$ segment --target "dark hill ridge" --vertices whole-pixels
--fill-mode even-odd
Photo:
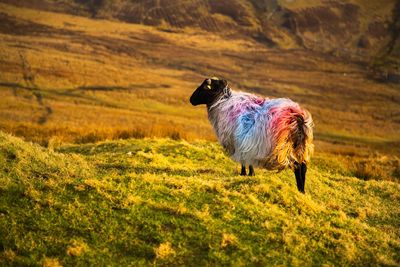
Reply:
[[[373,1],[361,0],[331,1],[317,0],[313,1],[299,0],[266,1],[262,0],[140,0],[133,1],[129,0],[114,1],[108,0],[67,0],[62,2],[53,0],[16,1],[8,0],[0,0],[10,4],[38,9],[67,13],[95,18],[124,21],[130,23],[150,25],[158,27],[166,31],[175,31],[187,27],[193,27],[216,33],[231,38],[250,38],[270,46],[286,49],[295,48],[301,48],[330,54],[368,63],[377,79],[400,82],[400,45],[399,41],[400,1],[396,0]]]
[[[136,23],[157,26],[180,28],[187,27],[199,27],[205,30],[233,36],[247,36],[279,46],[294,47],[302,47],[325,52],[329,51],[341,53],[351,52],[368,55],[382,51],[397,38],[395,25],[399,18],[399,1],[393,0],[388,0],[371,3],[363,0],[341,1],[296,1],[286,0],[282,1],[246,0],[221,0],[217,1],[203,0],[138,0],[134,1],[126,0],[119,1],[101,0],[77,0],[61,1],[47,0],[23,1],[0,0],[11,4],[47,10],[70,13],[97,18],[115,19],[131,23]]]

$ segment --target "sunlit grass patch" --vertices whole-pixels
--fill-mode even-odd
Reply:
[[[329,158],[322,157],[310,166],[305,195],[297,192],[293,175],[290,170],[277,173],[256,169],[256,177],[239,177],[236,164],[227,158],[218,144],[205,141],[190,142],[167,139],[132,139],[80,145],[62,145],[54,148],[55,152],[22,141],[3,133],[0,140],[2,168],[0,174],[0,243],[3,249],[0,255],[0,262],[14,265],[43,263],[48,266],[54,265],[107,264],[133,265],[168,264],[176,265],[271,264],[283,265],[310,264],[357,265],[371,264],[396,265],[399,261],[397,252],[400,247],[398,224],[400,211],[396,204],[399,198],[399,184],[387,181],[364,181],[344,171],[329,171]]]

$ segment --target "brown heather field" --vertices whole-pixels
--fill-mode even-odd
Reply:
[[[0,129],[45,145],[65,142],[84,143],[108,139],[154,137],[167,137],[190,140],[199,139],[216,140],[203,108],[191,106],[188,102],[189,95],[205,77],[218,76],[227,79],[233,89],[251,92],[270,97],[287,97],[299,102],[312,112],[315,123],[316,153],[338,154],[342,157],[357,158],[356,163],[373,160],[380,169],[381,163],[376,163],[377,158],[390,159],[390,166],[398,164],[397,156],[400,151],[400,92],[398,84],[382,83],[372,79],[364,61],[301,49],[289,49],[269,48],[251,39],[221,36],[190,27],[176,28],[165,26],[155,27],[82,17],[36,10],[0,3],[0,95]]]

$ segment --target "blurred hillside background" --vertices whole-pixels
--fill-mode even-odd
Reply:
[[[247,91],[269,97],[288,97],[300,103],[311,111],[315,119],[317,150],[346,155],[380,153],[399,154],[400,110],[400,1],[390,0],[377,1],[357,0],[340,1],[300,0],[224,0],[218,1],[196,0],[121,0],[117,1],[99,0],[47,0],[21,1],[0,0],[0,95],[0,129],[42,144],[65,142],[85,143],[108,139],[155,136],[162,137],[215,140],[204,108],[190,106],[187,99],[204,77],[217,76],[227,79],[233,89]]]

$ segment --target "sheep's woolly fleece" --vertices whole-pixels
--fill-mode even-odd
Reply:
[[[293,167],[294,162],[308,162],[313,151],[313,143],[312,145],[313,134],[312,130],[313,124],[312,118],[309,112],[303,109],[296,103],[289,99],[284,98],[272,99],[261,98],[251,94],[240,92],[233,92],[229,97],[223,96],[208,107],[208,115],[220,142],[234,160],[243,164],[255,165],[264,167],[268,169],[283,169],[286,167]]]

